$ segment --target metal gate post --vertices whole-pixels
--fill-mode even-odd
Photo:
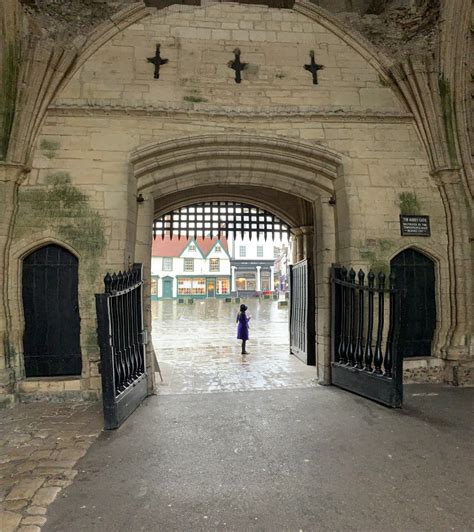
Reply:
[[[111,345],[111,339],[109,313],[108,294],[96,294],[97,327],[98,339],[101,357],[100,366],[102,389],[104,420],[104,425],[106,430],[116,428],[118,424],[116,415],[115,402],[115,380],[113,364],[113,355]]]

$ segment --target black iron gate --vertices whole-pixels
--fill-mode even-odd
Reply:
[[[315,309],[314,286],[312,271],[309,258],[290,266],[290,314],[289,318],[290,338],[290,352],[295,355],[308,365],[315,365]]]
[[[24,339],[24,357],[26,377],[72,376],[81,374],[82,362],[80,343],[80,322],[78,296],[78,259],[71,253],[59,245],[51,244],[37,249],[24,259],[22,275],[22,294],[25,324]]]
[[[145,358],[146,333],[143,320],[143,281],[141,264],[134,264],[132,269],[112,275],[108,273],[104,279],[105,293],[96,295],[96,304],[98,327],[98,340],[100,348],[104,421],[105,429],[115,429],[137,408],[147,395],[146,363]]]
[[[382,272],[376,277],[371,271],[367,276],[367,284],[365,284],[365,274],[361,269],[357,274],[352,268],[348,273],[347,268],[332,266],[331,341],[332,361],[331,376],[332,384],[392,407],[401,407],[403,398],[402,365],[402,357],[397,350],[400,319],[400,291],[395,289],[394,276],[390,275],[389,288],[385,288],[385,276]]]

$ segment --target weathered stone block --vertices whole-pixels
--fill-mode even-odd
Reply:
[[[21,520],[22,515],[14,512],[0,510],[0,518],[1,528],[2,532],[12,532],[16,529],[19,524]]]
[[[52,503],[61,489],[60,487],[45,487],[39,489],[34,497],[32,501],[33,505],[40,506],[46,506]]]

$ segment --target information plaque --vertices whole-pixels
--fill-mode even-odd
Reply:
[[[430,229],[430,225],[429,216],[421,215],[400,215],[400,220],[401,236],[420,236],[427,237],[431,236]]]

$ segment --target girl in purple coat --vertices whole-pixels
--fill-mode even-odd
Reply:
[[[237,316],[236,323],[238,324],[237,331],[237,339],[242,340],[242,354],[248,354],[246,351],[246,343],[249,338],[249,327],[248,322],[252,319],[245,314],[245,313],[248,308],[246,305],[242,304],[240,307],[240,311]]]

